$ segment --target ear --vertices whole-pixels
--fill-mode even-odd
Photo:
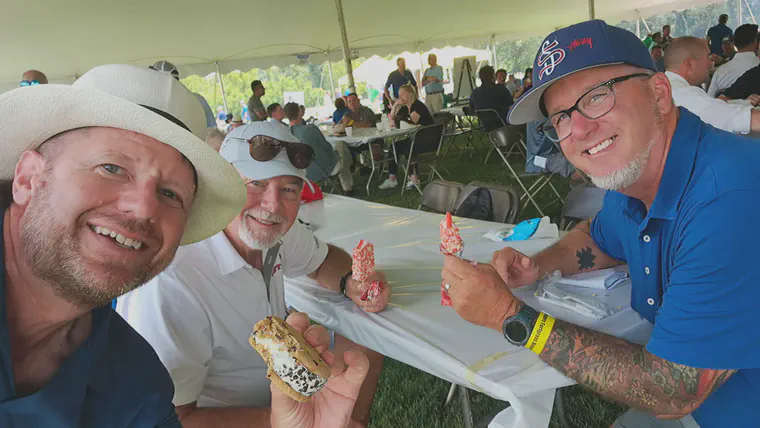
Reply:
[[[649,85],[650,93],[662,115],[666,115],[672,112],[675,107],[672,96],[672,90],[670,82],[666,75],[663,73],[655,73],[649,80]]]
[[[15,203],[21,206],[26,206],[31,200],[37,188],[44,184],[41,182],[45,167],[45,161],[39,152],[32,150],[28,150],[23,152],[16,166],[14,179],[12,187],[13,197]]]

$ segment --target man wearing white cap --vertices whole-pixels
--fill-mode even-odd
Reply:
[[[362,294],[374,280],[386,281],[381,273],[361,283],[351,278],[351,257],[344,251],[320,241],[296,221],[307,168],[313,159],[313,149],[296,138],[282,125],[269,122],[255,122],[230,131],[219,153],[237,169],[246,185],[248,194],[245,206],[223,231],[204,241],[181,249],[172,265],[147,285],[120,298],[117,305],[118,312],[151,343],[170,372],[176,388],[174,403],[185,427],[208,426],[248,426],[269,421],[270,393],[266,376],[267,366],[245,341],[255,323],[269,315],[284,317],[286,313],[283,278],[307,275],[323,286],[344,294],[367,312],[380,312],[386,307],[392,291],[386,283],[382,294],[371,300],[362,300]],[[370,372],[353,413],[354,426],[366,426],[376,385],[382,366],[382,356],[366,350],[371,361]],[[336,349],[359,349],[358,345],[336,336]]]
[[[173,388],[170,377],[149,344],[112,310],[110,300],[145,283],[169,265],[179,245],[201,241],[218,232],[239,210],[245,199],[245,187],[233,169],[200,139],[206,133],[202,110],[191,93],[177,81],[145,68],[126,65],[109,65],[92,69],[71,85],[37,85],[0,94],[0,130],[5,138],[0,150],[0,197],[2,241],[0,249],[0,427],[180,427],[172,402]],[[350,399],[325,403],[340,416],[350,414],[349,404],[356,396],[366,361],[348,360],[350,366],[333,385],[352,384],[346,391]],[[285,420],[299,411],[284,395],[275,395],[272,422],[277,426],[287,426]],[[301,330],[306,328],[304,317],[288,319]],[[338,426],[323,422],[298,425],[303,428]],[[324,342],[324,332],[311,330],[318,338],[317,342]],[[311,407],[299,409],[309,414],[318,412]]]

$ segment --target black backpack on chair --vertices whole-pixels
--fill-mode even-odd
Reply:
[[[477,188],[472,191],[463,201],[453,214],[457,216],[478,220],[493,221],[493,209],[491,195],[488,189],[482,188]]]

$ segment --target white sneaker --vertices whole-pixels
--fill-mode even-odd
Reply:
[[[419,187],[419,183],[414,183],[413,181],[409,180],[406,185],[405,188],[407,190],[409,190],[414,188],[416,187],[414,186]]]
[[[398,186],[398,184],[397,180],[393,180],[387,179],[384,182],[379,185],[379,189],[381,189],[381,190],[394,188]]]

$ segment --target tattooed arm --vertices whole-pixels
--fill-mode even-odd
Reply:
[[[563,238],[559,242],[534,256],[533,260],[539,268],[541,276],[559,269],[563,276],[613,267],[623,263],[602,252],[592,239],[590,233],[590,224],[587,220],[580,223]]]
[[[606,397],[651,414],[662,419],[674,419],[686,416],[699,407],[706,398],[726,381],[736,370],[698,369],[674,363],[651,354],[645,348],[614,337],[580,327],[557,319],[554,328],[540,356],[542,360],[582,385]]]

